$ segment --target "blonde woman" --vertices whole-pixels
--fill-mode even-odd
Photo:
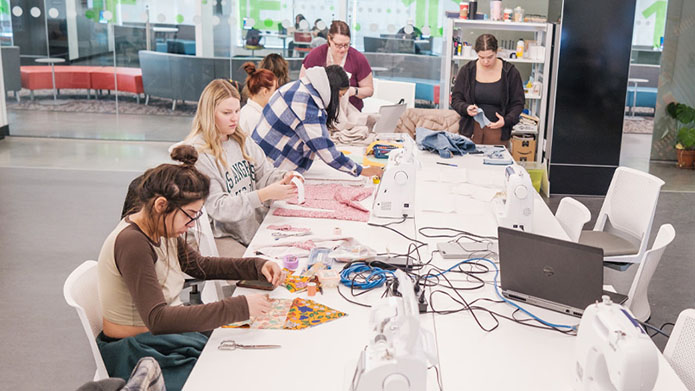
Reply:
[[[227,80],[217,79],[209,83],[201,94],[191,132],[184,142],[195,146],[200,155],[195,167],[210,178],[210,192],[205,204],[208,213],[213,222],[213,232],[216,238],[230,237],[244,246],[248,246],[268,210],[269,203],[274,200],[285,200],[297,194],[297,189],[291,182],[294,173],[275,168],[268,162],[264,153],[257,144],[247,139],[247,135],[239,128],[240,96],[237,89]],[[231,249],[236,246],[226,246],[223,241],[217,241],[221,256],[231,256],[225,248]]]

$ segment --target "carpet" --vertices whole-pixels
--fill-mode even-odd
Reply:
[[[632,118],[626,115],[624,118],[623,133],[645,134],[652,134],[654,126],[654,119],[655,118],[651,117],[639,116]]]
[[[52,90],[34,90],[35,101],[30,100],[29,91],[23,90],[20,94],[21,102],[17,102],[13,97],[6,99],[7,108],[11,110],[46,111],[78,112],[87,113],[116,113],[116,93],[104,94],[95,99],[94,94],[87,100],[86,90],[76,89],[61,89],[58,99],[67,101],[66,104],[53,106],[40,104],[39,102],[53,99]],[[120,92],[118,96],[118,114],[152,115],[173,116],[184,116],[189,117],[195,114],[197,107],[197,102],[187,102],[183,104],[179,101],[176,106],[176,110],[171,111],[172,100],[168,99],[151,97],[148,105],[144,105],[145,98],[141,97],[141,104],[137,103],[136,97],[133,93]]]

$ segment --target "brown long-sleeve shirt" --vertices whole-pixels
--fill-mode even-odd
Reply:
[[[257,258],[229,258],[203,257],[180,238],[161,239],[160,243],[154,243],[139,228],[125,217],[106,240],[99,255],[99,291],[104,317],[111,322],[122,325],[135,326],[145,326],[154,334],[160,334],[210,330],[225,324],[248,319],[249,315],[248,305],[244,296],[226,298],[218,302],[191,306],[181,306],[178,298],[185,278],[184,273],[199,279],[262,279],[261,267],[268,261]]]

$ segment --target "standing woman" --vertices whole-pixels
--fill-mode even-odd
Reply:
[[[267,213],[270,201],[288,199],[297,194],[297,189],[291,182],[293,174],[273,167],[267,160],[262,150],[253,142],[249,142],[247,134],[238,126],[240,106],[239,93],[227,79],[217,79],[210,82],[203,91],[200,98],[191,133],[186,138],[185,143],[195,146],[200,155],[195,167],[210,178],[210,191],[205,204],[208,214],[213,221],[213,231],[220,254],[227,255],[244,252],[235,241],[245,247],[249,244]]]
[[[199,279],[266,279],[276,286],[280,283],[281,273],[277,264],[257,258],[221,258],[203,257],[182,238],[201,215],[201,209],[209,190],[209,179],[194,167],[198,154],[192,146],[182,145],[173,150],[171,157],[184,164],[166,164],[147,170],[134,190],[140,209],[122,219],[106,239],[101,249],[97,268],[99,297],[103,316],[103,331],[95,338],[109,376],[128,379],[135,364],[141,357],[150,356],[158,360],[168,391],[181,389],[208,339],[202,332],[265,313],[271,308],[266,295],[258,294],[225,298],[215,303],[191,306],[182,306],[179,297],[184,285],[184,273]]]
[[[373,77],[371,68],[365,56],[355,49],[350,46],[351,37],[349,27],[345,22],[334,20],[331,24],[328,34],[328,40],[326,44],[314,48],[306,57],[303,62],[300,72],[300,78],[303,77],[307,69],[317,66],[339,65],[348,73],[350,87],[348,91],[350,103],[360,111],[361,111],[364,105],[362,99],[372,96],[374,91]]]
[[[247,62],[242,66],[248,75],[245,82],[245,88],[248,92],[248,99],[246,104],[241,110],[239,116],[239,126],[247,135],[252,132],[262,116],[263,107],[267,104],[270,98],[277,88],[277,79],[273,73],[266,69],[257,69],[253,62]]]
[[[519,117],[524,107],[525,99],[522,80],[519,71],[511,64],[497,57],[498,42],[492,34],[483,34],[476,39],[474,49],[478,55],[478,59],[467,63],[458,73],[456,77],[456,82],[452,92],[452,107],[461,117],[459,129],[459,133],[470,138],[477,144],[500,144],[508,146],[512,127],[519,122]],[[491,123],[483,128],[472,118],[478,113],[478,108],[483,109],[486,117]]]
[[[289,76],[289,65],[287,61],[280,55],[276,53],[270,53],[263,58],[259,64],[258,68],[270,70],[276,77],[278,81],[278,87],[288,83],[290,81]]]
[[[273,95],[263,111],[263,117],[252,134],[252,138],[263,150],[269,159],[274,162],[275,167],[303,172],[309,169],[317,155],[331,167],[354,176],[380,176],[382,172],[381,167],[363,167],[347,157],[336,148],[329,135],[328,128],[334,126],[339,114],[340,99],[349,89],[348,76],[338,64],[326,67],[314,67],[307,70],[305,76],[278,89]]]

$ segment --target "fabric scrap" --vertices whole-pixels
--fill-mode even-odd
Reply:
[[[435,131],[420,127],[416,129],[416,142],[418,147],[422,150],[437,152],[443,158],[451,158],[452,154],[463,155],[476,150],[476,144],[471,140],[464,136],[444,131]]]
[[[281,231],[303,232],[311,232],[311,229],[309,228],[295,227],[289,224],[286,224],[282,225],[269,225],[266,229]]]
[[[284,329],[296,330],[308,328],[334,320],[348,315],[346,313],[336,310],[324,305],[308,299],[296,298],[293,303],[288,313]]]

